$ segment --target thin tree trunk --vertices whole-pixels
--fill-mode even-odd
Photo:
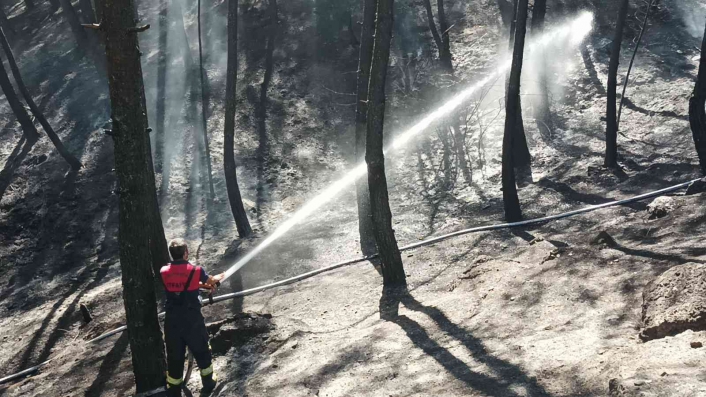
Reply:
[[[393,14],[394,0],[378,0],[377,17],[375,26],[374,47],[370,75],[366,146],[366,157],[371,204],[376,242],[382,265],[383,281],[384,285],[406,285],[406,278],[400,253],[392,226],[392,216],[390,211],[383,150],[383,138],[385,103],[385,89],[387,70],[389,61],[393,24]]]
[[[629,4],[629,0],[622,0],[619,11],[612,47],[609,65],[607,89],[607,105],[606,118],[607,122],[606,133],[606,152],[604,164],[605,167],[614,168],[618,168],[617,157],[617,135],[618,131],[617,112],[617,75],[620,59],[621,45],[623,37],[624,26],[627,18]]]
[[[516,123],[515,121],[513,144],[512,146],[514,167],[519,171],[523,179],[526,179],[531,173],[530,169],[531,165],[531,156],[527,142],[522,113],[522,101],[518,94],[517,102]],[[519,16],[519,8],[521,5],[518,0],[514,0],[514,8],[513,17],[511,23],[511,29],[509,43],[510,50],[514,52],[515,44],[515,39],[517,35],[517,24]],[[510,77],[509,74],[507,84],[508,88],[506,96],[510,96],[509,89],[509,81]],[[526,20],[524,20],[525,30],[522,35],[526,34]]]
[[[546,54],[541,54],[539,69],[538,83],[540,92],[535,101],[534,108],[534,114],[539,131],[544,131],[544,136],[551,136],[553,128],[553,122],[551,116],[549,97],[549,89],[547,69],[548,69]],[[532,15],[531,30],[533,37],[538,37],[544,30],[546,12],[547,0],[535,0]]]
[[[441,37],[440,60],[443,68],[449,73],[453,73],[453,67],[452,56],[450,48],[449,27],[446,18],[444,7],[443,0],[437,0],[437,13],[439,21],[439,28]],[[431,23],[433,23],[432,19]]]
[[[236,108],[237,94],[236,90],[238,62],[237,46],[238,20],[238,0],[228,0],[228,45],[226,83],[226,94],[224,140],[224,170],[228,196],[231,209],[239,236],[243,238],[253,234],[243,203],[238,183],[234,153],[234,143]]]
[[[356,119],[355,142],[355,165],[359,164],[365,160],[367,119],[367,109],[369,78],[373,52],[376,9],[376,0],[364,0],[363,20],[360,43],[359,61],[357,81]],[[358,213],[360,242],[361,251],[365,257],[376,253],[376,247],[370,203],[370,196],[367,181],[357,180],[356,185]]]
[[[29,106],[30,110],[37,119],[60,154],[74,170],[80,169],[82,165],[78,159],[67,150],[60,139],[34,101],[24,82],[8,41],[2,29],[0,29],[0,41],[6,56],[15,81],[20,92]]]
[[[110,95],[112,111],[115,166],[120,188],[119,207],[120,218],[119,239],[124,303],[137,393],[150,392],[165,386],[165,357],[161,331],[158,320],[153,268],[149,265],[155,260],[151,247],[154,227],[145,227],[145,222],[155,222],[153,206],[157,203],[153,170],[151,166],[150,146],[146,114],[143,104],[144,90],[137,33],[133,30],[137,24],[134,0],[105,0],[105,13],[102,26],[105,33]]]
[[[645,12],[645,17],[641,26],[641,29],[638,37],[636,43],[628,68],[623,86],[621,97],[620,104],[618,111],[617,120],[618,129],[619,129],[623,106],[625,100],[625,96],[632,68],[646,28],[650,13],[653,7],[654,0],[650,0]]]
[[[81,26],[81,22],[76,11],[71,2],[71,0],[59,0],[63,13],[67,20],[70,26],[78,45],[81,52],[85,53],[89,48],[88,39],[88,35],[84,28]]]
[[[39,138],[38,132],[26,109],[19,99],[10,81],[6,70],[1,61],[0,63],[0,88],[4,94],[23,131],[23,133],[27,141],[34,142]]]
[[[93,0],[94,7],[93,8],[95,13],[96,19],[99,23],[103,18],[103,1],[105,0]],[[55,0],[49,0],[52,1],[57,1]]]
[[[159,19],[158,26],[159,32],[158,43],[157,84],[157,91],[155,117],[155,164],[157,172],[163,173],[164,160],[164,145],[166,122],[166,98],[168,37],[169,25],[168,21],[169,11],[168,13],[169,4],[168,0],[160,0]]]
[[[516,188],[514,156],[513,150],[515,137],[515,125],[518,119],[520,96],[520,88],[525,40],[526,25],[528,9],[528,0],[519,0],[517,12],[513,57],[506,101],[506,114],[502,155],[502,182],[505,217],[508,222],[515,222],[522,219],[522,213]]]
[[[701,56],[696,84],[694,91],[689,103],[689,116],[691,128],[702,174],[706,175],[706,112],[705,108],[706,104],[706,31],[705,29],[701,50]]]
[[[423,4],[425,8],[427,16],[428,22],[429,27],[433,37],[438,49],[441,58],[441,53],[443,49],[443,43],[440,35],[435,24],[431,5],[430,0],[423,0]]]
[[[0,28],[13,34],[15,33],[15,31],[7,16],[7,15],[4,10],[0,6]]]
[[[203,138],[206,158],[210,199],[212,201],[215,197],[215,193],[212,175],[212,168],[209,143],[208,134],[208,124],[207,126],[209,104],[208,91],[206,88],[206,78],[203,61],[202,37],[201,16],[201,0],[197,0],[198,38],[199,60],[199,71],[201,86],[202,118]]]

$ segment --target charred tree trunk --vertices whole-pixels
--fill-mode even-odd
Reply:
[[[437,14],[439,21],[439,28],[441,37],[440,58],[442,67],[449,73],[453,73],[453,67],[452,56],[450,48],[449,28],[446,17],[443,0],[437,0]],[[433,23],[432,19],[431,23]]]
[[[363,20],[359,51],[359,60],[357,82],[356,121],[355,138],[355,166],[365,161],[366,145],[366,138],[369,78],[373,52],[376,11],[376,0],[364,0]],[[376,247],[370,203],[370,196],[367,181],[357,180],[356,185],[360,241],[361,251],[365,257],[377,253]]]
[[[371,204],[376,242],[382,265],[383,285],[406,285],[406,278],[400,253],[392,226],[392,217],[389,204],[383,149],[383,138],[385,103],[385,86],[390,53],[393,23],[393,12],[394,0],[378,0],[377,15],[375,26],[374,45],[370,75],[366,146],[366,158]]]
[[[80,19],[70,0],[59,0],[63,13],[67,20],[70,26],[81,52],[86,53],[86,50],[90,47],[87,33],[81,25]]]
[[[636,41],[632,56],[628,66],[628,68],[623,86],[622,91],[617,117],[617,124],[619,129],[623,106],[624,104],[626,91],[628,86],[629,80],[634,62],[647,26],[650,14],[653,8],[655,0],[650,0],[646,7],[644,20],[642,21],[640,32]]]
[[[202,117],[202,121],[203,137],[207,169],[210,199],[212,201],[215,197],[215,193],[212,175],[212,168],[208,135],[208,124],[207,126],[208,117],[209,101],[206,78],[204,67],[202,43],[201,9],[201,0],[197,0],[197,5],[198,44],[199,56],[199,72],[201,87]]]
[[[145,222],[155,222],[153,206],[157,203],[150,152],[150,142],[146,114],[143,103],[144,88],[143,84],[139,45],[135,28],[137,24],[134,0],[105,0],[102,27],[105,33],[110,95],[112,111],[115,166],[120,188],[119,205],[120,220],[119,237],[124,303],[137,393],[147,393],[165,386],[165,357],[161,331],[158,320],[153,268],[149,265],[155,260],[152,250],[153,231],[157,227],[145,226]]]
[[[514,165],[522,178],[523,179],[531,178],[531,155],[528,147],[522,112],[522,105],[521,98],[518,90],[517,102],[516,121],[513,129],[514,133],[513,143],[511,147]],[[527,13],[525,13],[525,19],[523,22],[524,27],[521,33],[518,30],[518,20],[520,17],[521,0],[514,0],[514,9],[511,27],[509,46],[510,50],[513,51],[513,60],[515,55],[516,47],[515,41],[519,32],[523,37],[523,42],[526,31],[526,25]],[[506,95],[509,99],[510,94],[509,90],[510,76],[508,76],[507,91]]]
[[[231,209],[236,225],[239,237],[243,238],[253,234],[243,203],[238,183],[234,153],[234,143],[236,108],[237,94],[236,88],[238,63],[237,45],[238,20],[238,0],[228,0],[228,44],[226,84],[226,94],[224,140],[224,170],[228,196]]]
[[[437,47],[441,58],[441,54],[443,46],[442,40],[435,23],[431,4],[430,0],[422,0],[427,16],[428,24],[432,35]]]
[[[0,88],[4,94],[23,131],[25,138],[30,142],[35,142],[39,137],[37,130],[27,111],[19,99],[10,81],[6,70],[1,61],[0,63]]]
[[[55,12],[59,10],[61,6],[60,0],[49,0],[49,1],[51,5],[51,9]]]
[[[105,0],[93,0],[94,10],[97,22],[98,21],[99,22],[102,20],[103,16],[103,1]],[[49,0],[52,1],[57,1],[55,0]]]
[[[14,35],[15,31],[7,16],[7,15],[4,10],[0,6],[0,28],[1,28],[7,32],[9,32],[8,31]]]
[[[506,101],[506,114],[502,154],[502,182],[505,216],[508,223],[522,220],[522,213],[516,188],[514,156],[514,142],[516,138],[515,127],[520,110],[519,103],[520,87],[523,58],[528,7],[528,0],[519,0],[518,4],[513,56]]]
[[[24,0],[25,6],[26,4],[27,9],[33,9],[35,6],[34,0]]]
[[[169,4],[167,0],[160,0],[159,19],[158,27],[159,31],[158,43],[157,86],[155,115],[156,119],[155,124],[155,168],[157,172],[163,173],[164,153],[164,145],[166,122],[166,99],[168,35],[169,28],[168,17],[168,10]]]
[[[607,102],[606,119],[607,123],[606,130],[606,152],[604,166],[611,168],[618,168],[617,157],[617,135],[618,131],[617,112],[617,75],[619,66],[624,27],[627,17],[629,4],[629,0],[622,0],[619,11],[612,47],[609,65],[607,89]]]
[[[540,92],[535,101],[534,106],[534,114],[537,124],[538,130],[544,132],[545,136],[550,137],[553,129],[553,123],[551,115],[549,97],[549,88],[547,70],[547,62],[546,55],[542,54],[541,57],[539,69],[538,83]],[[537,37],[542,34],[544,30],[547,2],[547,0],[535,0],[532,16],[531,31],[533,36]]]
[[[706,79],[706,31],[705,31],[701,49],[701,56],[696,84],[694,91],[689,103],[689,116],[691,128],[702,174],[706,175]]]
[[[36,104],[23,81],[20,71],[16,62],[8,41],[2,29],[0,29],[0,42],[7,58],[12,73],[18,88],[28,105],[32,113],[37,119],[60,154],[74,170],[80,169],[82,165],[78,159],[67,150],[60,139]]]
[[[506,27],[510,25],[512,21],[514,12],[513,9],[512,2],[505,0],[496,0],[503,24]]]

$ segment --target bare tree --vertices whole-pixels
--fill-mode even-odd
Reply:
[[[621,0],[612,46],[609,65],[607,89],[606,130],[606,150],[604,166],[611,168],[618,168],[617,157],[617,135],[618,131],[617,112],[617,76],[620,60],[621,47],[624,28],[627,17],[629,5],[629,0]]]
[[[239,236],[246,237],[253,233],[243,204],[237,179],[236,166],[234,154],[234,140],[237,93],[236,89],[238,62],[237,48],[238,14],[238,0],[228,0],[228,51],[226,81],[226,96],[224,138],[224,166],[225,178],[230,205]]]
[[[0,88],[4,94],[23,131],[23,133],[27,141],[34,142],[40,138],[36,128],[27,111],[17,96],[13,86],[11,83],[4,65],[0,61]]]
[[[359,62],[357,80],[357,87],[355,143],[355,159],[356,165],[365,160],[368,101],[368,91],[370,71],[373,53],[376,10],[376,0],[364,0],[363,20],[359,52]],[[356,183],[360,244],[361,250],[364,256],[369,256],[377,253],[376,249],[372,215],[370,205],[370,196],[368,187],[366,182],[359,180]]]
[[[550,136],[553,129],[553,123],[550,110],[549,91],[548,85],[547,60],[545,55],[541,54],[538,79],[539,90],[539,94],[534,101],[534,114],[539,131],[543,131],[546,136]],[[545,20],[547,5],[547,0],[535,0],[532,13],[531,28],[532,35],[536,37],[540,35],[544,30]]]
[[[159,5],[158,40],[157,81],[155,120],[155,169],[161,173],[163,172],[164,154],[164,142],[166,123],[166,98],[167,76],[167,69],[168,33],[169,29],[168,16],[169,4],[168,0],[160,0]]]
[[[514,142],[516,138],[515,127],[518,119],[520,87],[524,48],[528,7],[528,0],[519,0],[518,3],[512,65],[509,79],[506,102],[506,114],[502,154],[502,183],[505,217],[508,222],[515,222],[522,220],[522,213],[517,192],[515,176]]]
[[[531,178],[531,169],[531,156],[527,142],[522,111],[522,101],[518,94],[517,102],[516,121],[514,127],[514,135],[512,147],[514,166],[520,174],[523,179]],[[519,8],[521,5],[519,0],[514,0],[514,11],[510,26],[509,49],[514,52],[515,44],[515,40],[518,34],[518,29],[517,24],[520,17]],[[508,91],[506,94],[507,98],[511,95],[509,91],[509,81],[510,77],[508,74]],[[524,20],[525,30],[521,34],[524,36],[526,32],[526,20]]]
[[[706,79],[706,29],[705,31],[701,48],[701,58],[699,63],[699,67],[697,79],[694,91],[689,103],[689,118],[694,141],[702,173],[706,175]]]
[[[120,222],[119,239],[124,303],[137,393],[150,394],[165,386],[165,361],[163,341],[158,319],[153,268],[149,265],[155,260],[152,245],[156,228],[152,225],[145,226],[145,222],[156,222],[155,216],[156,194],[150,151],[150,141],[144,102],[144,89],[137,33],[148,27],[137,27],[135,0],[105,0],[104,5],[104,15],[100,28],[104,31],[109,72],[108,79],[112,111],[115,166],[120,188],[119,205]]]
[[[392,226],[392,216],[390,211],[383,150],[383,133],[385,106],[385,86],[390,53],[393,23],[393,14],[394,0],[378,0],[377,15],[375,26],[374,45],[369,85],[366,147],[366,159],[368,171],[368,180],[376,243],[382,264],[383,285],[406,285],[406,278],[400,253]]]
[[[0,29],[0,41],[8,61],[9,65],[18,88],[28,105],[32,113],[37,119],[60,154],[74,170],[80,169],[82,165],[78,159],[67,150],[58,136],[34,101],[23,80],[8,41],[2,29]]]
[[[209,102],[208,91],[206,87],[207,83],[206,81],[207,77],[205,73],[204,67],[202,43],[201,7],[201,0],[197,0],[198,39],[199,61],[199,72],[201,87],[202,117],[202,127],[205,153],[206,159],[210,199],[213,200],[215,197],[215,193],[212,175],[212,168],[210,150],[208,135],[208,116]]]
[[[426,12],[429,27],[439,52],[439,57],[442,68],[446,71],[453,73],[452,55],[450,50],[449,29],[445,14],[443,0],[437,0],[437,15],[439,22],[439,28],[437,29],[433,14],[432,8],[430,0],[423,0],[422,2]]]

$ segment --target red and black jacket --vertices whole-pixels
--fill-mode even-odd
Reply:
[[[161,268],[160,272],[166,293],[166,309],[172,308],[176,309],[183,308],[201,308],[199,296],[199,285],[206,282],[209,276],[203,268],[191,264],[187,261],[175,261]]]

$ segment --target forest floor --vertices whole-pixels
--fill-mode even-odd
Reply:
[[[381,277],[371,264],[363,263],[203,310],[209,323],[246,311],[253,314],[240,320],[241,334],[234,346],[215,349],[215,369],[223,383],[215,395],[284,396],[605,396],[610,378],[619,378],[650,396],[706,396],[706,379],[703,374],[704,349],[692,349],[690,342],[706,342],[706,332],[689,332],[645,343],[638,339],[643,287],[675,264],[706,261],[706,196],[674,194],[668,216],[650,220],[646,202],[610,208],[531,228],[472,234],[403,253],[410,293],[400,297],[399,317],[380,319]],[[48,4],[28,12],[18,5],[9,13],[16,26],[31,26],[12,43],[29,87],[70,150],[80,156],[85,168],[72,174],[45,137],[33,146],[25,143],[4,99],[0,106],[0,378],[52,358],[52,362],[30,377],[0,386],[0,396],[125,396],[134,394],[128,339],[124,333],[89,347],[86,341],[124,323],[117,239],[117,198],[110,138],[100,128],[108,121],[106,84],[89,60],[78,53],[61,13],[49,14]],[[213,273],[224,270],[324,187],[343,176],[351,165],[352,113],[350,90],[355,61],[326,64],[314,61],[315,30],[311,2],[280,2],[276,36],[258,24],[267,7],[257,1],[242,8],[240,91],[237,154],[240,185],[257,237],[238,240],[228,207],[222,175],[223,58],[213,55],[208,73],[214,93],[209,124],[217,201],[207,211],[195,128],[173,122],[165,137],[165,171],[159,174],[163,220],[168,238],[187,236],[197,262]],[[654,17],[634,69],[619,140],[623,173],[607,172],[602,167],[606,69],[614,5],[609,3],[586,42],[563,53],[552,82],[555,129],[550,137],[539,133],[531,116],[531,90],[525,94],[525,118],[533,159],[533,180],[519,190],[526,219],[550,215],[660,189],[699,177],[686,114],[696,72],[699,39],[689,35],[668,5]],[[503,222],[499,172],[499,146],[504,116],[492,104],[502,100],[502,80],[469,105],[468,152],[474,180],[465,182],[452,161],[445,170],[443,136],[438,130],[390,157],[387,167],[394,224],[400,246],[467,227]],[[221,293],[258,286],[360,255],[354,191],[352,187],[263,252],[221,289]],[[490,1],[451,32],[458,76],[435,78],[423,59],[414,70],[396,58],[391,71],[391,100],[386,132],[398,133],[441,102],[421,99],[419,92],[447,83],[461,86],[477,81],[492,70],[505,45]],[[155,5],[149,3],[140,12],[153,27],[142,40],[148,108],[156,99]],[[222,37],[224,2],[214,6],[207,37]],[[174,85],[170,103],[183,102],[188,82]],[[83,326],[78,304],[87,305],[95,318]],[[605,230],[618,245],[596,244],[595,238]],[[188,38],[194,38],[194,20],[183,18]],[[465,11],[461,2],[450,7],[451,18]],[[269,69],[273,78],[262,94],[261,82]],[[190,390],[199,391],[198,375],[187,384]],[[471,114],[480,101],[481,118]],[[355,57],[352,48],[338,55]],[[211,52],[224,44],[215,39]],[[194,14],[184,3],[185,16]]]

